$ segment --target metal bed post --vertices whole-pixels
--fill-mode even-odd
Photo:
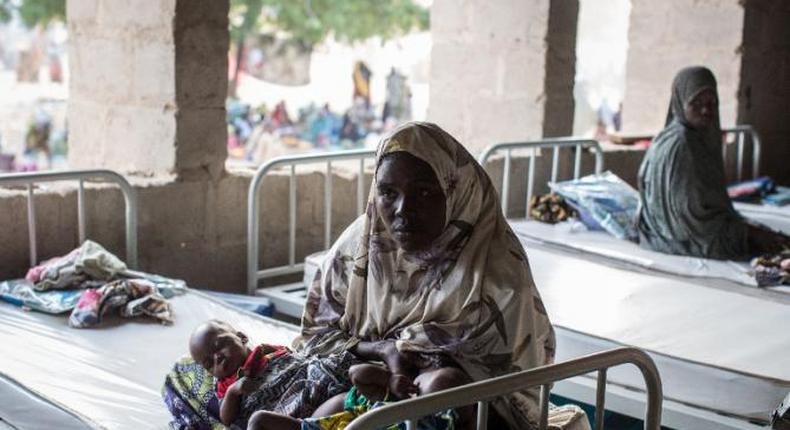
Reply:
[[[541,430],[546,429],[549,384],[558,381],[623,364],[633,364],[639,369],[645,382],[647,399],[644,423],[644,430],[660,430],[662,403],[663,399],[660,376],[653,360],[644,352],[635,348],[618,348],[585,356],[559,363],[540,367],[473,383],[450,389],[389,404],[365,413],[350,423],[346,430],[373,430],[402,421],[413,420],[436,412],[468,405],[478,402],[486,402],[497,397],[536,386],[541,386],[542,408],[540,420]],[[599,405],[602,411],[604,407],[604,397],[601,393]],[[478,419],[478,430],[485,428],[479,426],[482,420]]]
[[[247,222],[247,292],[251,295],[255,294],[259,280],[277,276],[297,273],[305,268],[303,263],[296,263],[296,247],[297,183],[296,166],[306,164],[326,163],[326,176],[324,184],[324,223],[324,242],[327,246],[331,244],[332,204],[332,163],[345,160],[359,160],[359,175],[357,187],[357,212],[363,213],[364,189],[364,160],[375,155],[375,150],[363,149],[331,153],[312,154],[280,157],[270,160],[259,167],[252,178],[248,191]],[[288,238],[288,265],[259,270],[260,250],[260,215],[265,202],[261,200],[259,191],[265,176],[278,167],[287,167],[289,175],[288,199],[289,203]]]
[[[529,149],[529,163],[527,177],[525,206],[528,214],[529,202],[534,192],[534,186],[535,158],[541,148],[552,148],[551,173],[551,181],[556,181],[559,174],[559,151],[563,148],[570,148],[575,150],[574,163],[574,179],[578,179],[581,171],[581,152],[583,148],[592,149],[595,157],[595,173],[601,173],[604,166],[603,151],[599,143],[595,140],[570,137],[571,138],[549,138],[542,140],[519,142],[502,143],[491,145],[484,150],[478,159],[479,163],[484,166],[492,156],[501,151],[504,151],[503,177],[500,196],[503,213],[507,216],[512,159],[512,151],[518,149]]]
[[[734,134],[736,141],[736,179],[739,181],[743,180],[743,172],[745,145],[747,134],[751,143],[752,153],[751,168],[752,178],[759,178],[759,173],[761,153],[761,142],[759,135],[753,127],[749,125],[741,125],[733,127],[721,129],[723,134]],[[723,158],[726,162],[727,156],[727,146],[723,144],[722,149]]]
[[[113,171],[101,169],[87,169],[83,170],[56,171],[27,173],[13,173],[0,175],[0,186],[9,185],[22,185],[27,187],[27,210],[30,257],[31,266],[36,265],[38,261],[35,206],[34,198],[35,184],[45,182],[78,181],[77,196],[78,230],[78,239],[80,244],[87,239],[84,185],[85,181],[110,182],[118,185],[124,198],[125,208],[125,225],[126,265],[131,268],[137,268],[137,204],[136,193],[129,182],[121,175]]]

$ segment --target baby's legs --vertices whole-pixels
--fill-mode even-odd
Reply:
[[[344,410],[344,406],[345,400],[347,393],[343,393],[335,396],[326,401],[322,404],[313,412],[312,417],[323,417],[333,415]]]
[[[301,420],[284,415],[266,411],[256,411],[251,417],[248,423],[247,430],[301,430]]]

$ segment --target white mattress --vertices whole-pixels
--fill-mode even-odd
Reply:
[[[534,278],[553,323],[558,329],[558,361],[620,345],[636,346],[652,354],[657,363],[662,378],[665,398],[734,416],[765,421],[790,389],[790,337],[786,334],[790,323],[790,297],[773,292],[739,287],[728,289],[707,286],[680,278],[634,272],[580,259],[565,253],[532,247],[527,250]],[[642,386],[636,370],[624,368],[610,372],[609,381],[629,386]]]
[[[75,329],[68,327],[66,317],[24,311],[12,305],[0,302],[0,375],[18,383],[39,396],[79,416],[93,427],[117,429],[166,428],[170,417],[160,395],[164,379],[174,362],[187,353],[188,336],[197,324],[212,318],[223,319],[244,331],[256,342],[289,344],[296,335],[296,327],[233,308],[202,293],[193,290],[170,300],[174,310],[175,325],[165,326],[141,320],[112,319],[113,324],[97,329]],[[9,406],[0,401],[0,419]]]
[[[633,346],[648,351],[657,363],[663,381],[665,398],[696,407],[736,417],[767,422],[770,413],[790,390],[790,336],[786,335],[790,322],[790,296],[774,291],[704,282],[700,279],[688,280],[678,276],[637,272],[585,260],[567,252],[537,247],[527,242],[524,246],[528,254],[533,276],[557,331],[557,362],[598,351],[624,346]],[[642,387],[642,380],[635,368],[621,367],[610,372],[608,381],[631,387]],[[324,255],[318,252],[306,260],[305,279],[311,279]]]
[[[686,276],[724,280],[755,287],[757,284],[750,272],[749,264],[745,262],[720,261],[701,258],[669,255],[644,249],[631,242],[619,240],[604,232],[586,230],[579,222],[567,222],[553,225],[525,219],[510,220],[513,230],[525,243],[527,248],[539,245],[547,245],[577,252],[581,255],[589,254],[605,258],[607,263],[624,268],[635,268]],[[737,203],[736,206],[741,213],[750,218],[776,229],[790,234],[790,206],[781,208]],[[770,288],[790,294],[790,287],[780,286]]]

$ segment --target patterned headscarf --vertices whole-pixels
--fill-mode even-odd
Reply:
[[[450,356],[475,381],[546,364],[553,361],[555,342],[553,330],[532,278],[526,254],[502,215],[495,191],[485,171],[453,137],[434,124],[414,122],[401,126],[380,142],[377,154],[377,167],[387,154],[402,151],[417,157],[431,166],[446,196],[446,219],[444,231],[427,251],[414,255],[402,251],[386,230],[375,205],[376,188],[375,175],[368,202],[367,213],[358,219],[344,232],[331,249],[310,289],[302,322],[302,336],[295,345],[308,353],[325,354],[352,348],[358,341],[395,340],[399,350]],[[518,429],[533,426],[538,416],[538,392],[534,389],[513,394],[493,402],[499,413]]]

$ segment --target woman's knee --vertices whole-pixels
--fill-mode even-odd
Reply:
[[[419,376],[418,378],[420,390],[422,394],[431,393],[470,383],[472,379],[461,369],[453,367],[444,367]],[[425,376],[424,380],[421,379]]]

